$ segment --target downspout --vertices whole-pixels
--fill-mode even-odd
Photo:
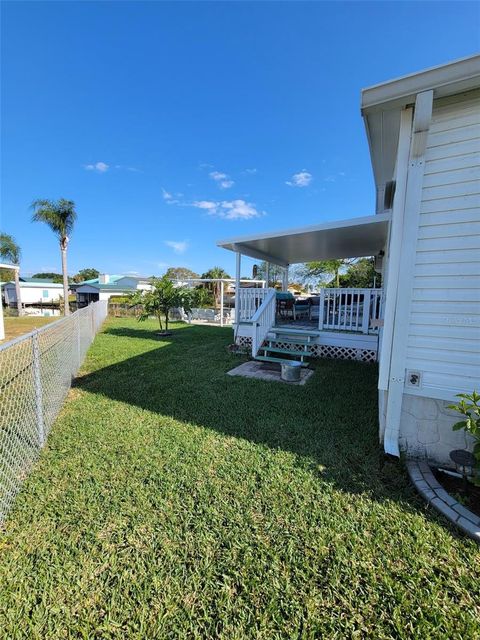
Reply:
[[[400,130],[395,174],[396,186],[390,226],[390,240],[388,250],[387,276],[385,292],[384,321],[379,369],[379,376],[378,389],[386,391],[388,387],[393,331],[395,319],[396,303],[400,265],[407,179],[413,109],[407,108],[401,112]]]
[[[412,285],[422,194],[426,147],[432,112],[433,100],[433,90],[417,94],[416,98],[403,211],[403,222],[399,248],[398,267],[395,272],[397,280],[394,312],[389,329],[392,333],[390,361],[388,380],[388,393],[386,411],[386,426],[384,440],[384,449],[386,453],[399,457],[400,453],[399,444],[402,405],[404,390],[406,358],[406,342],[408,338]]]

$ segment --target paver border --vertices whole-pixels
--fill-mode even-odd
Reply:
[[[480,545],[480,518],[468,509],[462,505],[443,488],[434,476],[428,463],[424,461],[408,460],[406,464],[408,473],[413,484],[422,497],[438,511]]]

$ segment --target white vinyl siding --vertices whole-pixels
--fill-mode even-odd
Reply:
[[[449,398],[461,391],[480,390],[480,104],[479,93],[455,101],[451,99],[434,107],[427,145],[414,275],[407,349],[407,369],[422,371],[422,388],[417,393],[425,396]]]

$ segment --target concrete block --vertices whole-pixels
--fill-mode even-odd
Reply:
[[[471,537],[479,543],[480,543],[480,528],[472,523],[471,521],[466,519],[467,518],[460,517],[457,522],[457,525],[463,530]]]
[[[472,522],[476,527],[480,529],[480,517],[476,516],[475,514],[465,507],[459,503],[451,507],[461,516]]]
[[[436,497],[429,502],[433,506],[453,523],[457,523],[456,522],[459,517],[459,514],[455,511],[442,500]]]

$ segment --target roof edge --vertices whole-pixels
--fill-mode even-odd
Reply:
[[[287,235],[293,235],[316,231],[328,230],[336,228],[341,228],[363,224],[379,223],[388,221],[392,218],[390,213],[383,213],[360,217],[337,220],[333,220],[317,225],[313,225],[297,228],[290,228],[276,231],[264,232],[260,234],[254,235],[235,237],[217,241],[216,245],[220,247],[232,250],[232,245],[241,244],[246,242],[277,237],[281,237]]]
[[[436,98],[474,89],[480,85],[480,53],[447,63],[433,67],[365,88],[361,91],[361,109],[363,113],[382,108],[387,104],[391,107],[405,105],[412,101],[417,93],[428,90],[434,90]]]

